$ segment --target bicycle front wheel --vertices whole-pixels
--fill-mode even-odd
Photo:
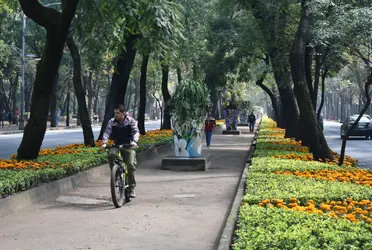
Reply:
[[[124,198],[125,180],[121,174],[120,168],[122,167],[116,164],[112,167],[111,172],[111,180],[110,178],[111,194],[113,203],[116,208],[120,208],[123,204],[124,202]]]

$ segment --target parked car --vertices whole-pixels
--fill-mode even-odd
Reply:
[[[368,115],[363,115],[362,117],[355,128],[351,131],[350,136],[365,136],[366,139],[372,138],[372,120],[370,116]],[[350,116],[343,122],[341,121],[342,124],[340,130],[340,135],[342,139],[343,139],[347,131],[352,125],[356,120],[358,117],[358,115],[352,115],[354,116]]]

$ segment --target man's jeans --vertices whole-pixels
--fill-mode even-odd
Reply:
[[[137,162],[136,161],[136,151],[132,149],[124,148],[125,147],[121,148],[111,148],[108,154],[108,157],[110,168],[112,168],[114,163],[114,160],[118,159],[118,155],[119,151],[120,150],[123,160],[126,165],[128,169],[128,184],[132,189],[136,186],[135,175],[135,170],[136,170],[135,166]]]
[[[212,135],[212,131],[206,132],[208,131],[205,132],[206,138],[207,146],[210,146]]]
[[[254,128],[255,122],[249,122],[250,133],[251,132],[255,131],[254,130]]]

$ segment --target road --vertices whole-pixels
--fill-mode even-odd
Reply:
[[[367,140],[363,137],[352,137],[347,141],[346,148],[346,154],[354,158],[358,159],[360,167],[372,169],[372,140]],[[340,135],[340,128],[341,124],[337,122],[331,121],[324,121],[324,133],[329,146],[332,149],[336,152],[340,153],[342,142]]]
[[[54,148],[57,146],[61,146],[74,143],[83,143],[83,134],[81,128],[75,128],[77,129],[54,130],[47,131],[43,141],[42,148]],[[16,153],[22,139],[23,134],[11,134],[9,135],[0,135],[0,158],[4,159],[8,159],[12,154]],[[152,130],[160,128],[160,121],[150,121],[145,124],[146,130]],[[94,126],[93,130],[95,138],[97,138],[99,134],[100,130],[100,126]]]

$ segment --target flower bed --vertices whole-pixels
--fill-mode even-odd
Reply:
[[[276,128],[273,121],[265,118],[262,123],[256,150],[247,177],[245,194],[243,198],[233,242],[231,249],[372,249],[372,171],[357,168],[357,160],[347,157],[344,166],[337,166],[338,155],[334,153],[335,159],[324,162],[315,161],[308,152],[308,148],[301,146],[301,143],[292,141],[284,138],[284,131]]]
[[[57,180],[78,172],[103,164],[107,162],[107,153],[98,153],[98,148],[102,142],[97,140],[96,147],[86,147],[82,144],[71,144],[66,146],[58,147],[54,149],[41,149],[39,159],[32,161],[17,161],[14,154],[9,160],[2,160],[0,157],[0,197],[5,197],[13,194],[39,185],[48,182]],[[154,130],[148,131],[146,135],[140,137],[139,146],[136,150],[138,152],[145,151],[152,147],[168,143],[172,140],[172,130]]]

